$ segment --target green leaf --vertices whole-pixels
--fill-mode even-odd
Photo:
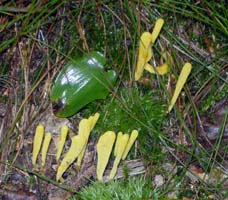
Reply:
[[[78,58],[74,61],[68,62],[64,68],[60,71],[55,80],[52,87],[51,94],[51,100],[53,104],[53,111],[57,117],[67,117],[71,116],[77,112],[89,103],[97,99],[105,99],[110,91],[112,89],[116,79],[116,74],[113,70],[105,71],[104,66],[106,60],[103,54],[94,51],[82,57]]]

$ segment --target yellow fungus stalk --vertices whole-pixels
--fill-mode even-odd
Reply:
[[[61,127],[61,132],[59,140],[57,149],[56,158],[57,162],[58,162],[62,152],[66,139],[68,131],[68,127],[65,125]]]
[[[99,139],[97,145],[97,150],[98,158],[97,165],[97,169],[96,171],[98,180],[102,181],[103,179],[103,174],[108,163],[111,153],[116,136],[114,132],[110,131],[106,131]]]
[[[120,144],[123,134],[124,133],[120,132],[117,134],[116,144],[115,145],[114,152],[114,156],[116,156],[118,151],[118,147]]]
[[[79,136],[80,134],[83,138],[84,136],[84,141],[85,143],[82,150],[77,159],[77,168],[80,168],[83,157],[86,149],[86,145],[88,141],[89,136],[92,124],[92,120],[84,119],[79,123]]]
[[[173,96],[171,100],[168,108],[168,112],[170,112],[172,109],[182,89],[191,71],[192,67],[193,66],[189,63],[185,63],[185,64],[179,76],[176,86]]]
[[[164,23],[164,20],[162,18],[158,18],[160,19],[157,19],[152,33],[151,36],[151,41],[153,44],[156,40],[161,30]]]
[[[127,145],[129,139],[129,135],[128,134],[125,134],[121,137],[121,141],[118,147],[118,151],[116,156],[115,159],[112,170],[111,170],[110,174],[109,179],[113,179],[116,174],[118,166],[124,152]]]
[[[99,113],[95,113],[95,115],[94,116],[90,116],[89,119],[90,121],[91,119],[91,132],[92,130],[96,124],[99,118],[100,114]]]
[[[52,136],[52,134],[50,133],[46,133],[45,136],[44,141],[42,146],[41,155],[42,155],[41,158],[41,166],[44,167],[46,161],[46,157],[48,149]]]
[[[150,60],[152,56],[151,41],[151,34],[148,32],[144,32],[141,36],[140,38],[139,51],[137,63],[135,74],[135,78],[136,82],[142,75],[144,68],[145,64]]]
[[[160,75],[166,75],[164,74],[168,73],[168,67],[167,63],[165,63],[162,65],[155,68],[151,65],[148,63],[145,65],[145,70],[146,70],[151,73],[156,73],[156,72]]]
[[[39,124],[36,129],[33,143],[33,150],[32,159],[32,163],[34,167],[35,169],[36,167],[36,163],[37,157],[39,153],[41,146],[44,134],[44,126],[40,124]]]
[[[133,130],[131,133],[129,140],[122,156],[122,160],[125,160],[131,148],[135,141],[138,136],[138,131],[137,130]]]
[[[94,116],[90,116],[87,121],[87,119],[83,120],[85,121],[82,120],[79,125],[79,135],[82,135],[85,139],[85,143],[83,148],[77,159],[77,167],[80,168],[82,161],[86,148],[88,142],[89,136],[96,123],[99,118],[99,113],[95,113],[95,115]]]
[[[86,145],[85,144],[82,150],[77,159],[76,165],[78,170],[80,169],[84,154],[86,149]]]
[[[78,135],[83,135],[81,136],[87,137],[89,135],[90,131],[91,127],[90,129],[91,125],[91,122],[87,119],[82,119],[79,124],[78,131]]]
[[[135,72],[135,81],[139,80],[142,75],[144,69],[145,69],[152,73],[155,73],[154,67],[147,63],[151,58],[153,53],[152,50],[151,46],[156,40],[161,30],[164,23],[164,20],[160,18],[156,21],[152,34],[148,32],[145,32],[141,35],[140,40],[139,47],[139,51],[138,55],[137,64]],[[156,69],[157,73],[162,75],[167,73],[168,65],[166,64],[163,65],[165,66],[157,67]]]
[[[72,140],[70,148],[63,159],[59,167],[58,168],[56,178],[57,182],[62,176],[62,175],[67,169],[74,161],[78,156],[82,150],[84,145],[84,137],[77,135],[71,138],[71,140]]]

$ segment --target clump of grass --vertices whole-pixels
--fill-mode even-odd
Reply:
[[[98,182],[94,182],[88,187],[83,188],[76,197],[72,197],[71,200],[78,198],[84,200],[107,200],[116,199],[123,200],[142,199],[146,199],[150,198],[154,196],[159,196],[159,194],[156,190],[152,190],[150,181],[143,179],[145,178],[139,177],[135,177],[127,180],[123,180],[113,181],[106,183]]]
[[[117,95],[117,98],[108,99],[103,103],[99,107],[100,115],[100,119],[96,126],[96,130],[98,133],[105,130],[109,130],[122,131],[128,133],[135,129],[142,131],[149,127],[153,126],[155,131],[160,130],[164,121],[165,117],[165,107],[159,99],[159,95],[157,91],[151,91],[144,94],[135,88],[121,88]],[[87,108],[86,113],[93,112],[93,109],[98,109],[93,105],[91,105]]]
[[[161,151],[159,145],[159,140],[158,136],[162,134],[162,127],[166,119],[165,105],[163,103],[160,99],[160,95],[157,89],[142,92],[136,88],[122,88],[118,91],[117,98],[109,99],[105,100],[105,103],[97,107],[97,104],[93,103],[89,105],[84,114],[89,116],[96,111],[94,110],[99,110],[100,118],[97,123],[94,132],[93,136],[97,138],[100,135],[106,131],[109,130],[115,131],[116,133],[120,131],[124,133],[131,133],[131,131],[135,129],[139,131],[139,135],[138,138],[140,151],[143,155],[143,157],[157,159],[160,154],[161,157]],[[151,149],[157,149],[154,147],[159,147],[153,155],[155,156],[151,156]]]

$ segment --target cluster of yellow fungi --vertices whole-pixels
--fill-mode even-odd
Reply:
[[[80,168],[86,148],[89,138],[90,134],[99,118],[99,113],[94,114],[96,115],[91,116],[87,119],[82,119],[79,124],[78,131],[78,135],[71,137],[71,145],[69,149],[63,158],[58,167],[56,177],[57,181],[61,180],[63,174],[77,158],[77,166]],[[98,156],[97,167],[97,174],[98,180],[102,180],[103,174],[109,160],[114,142],[116,137],[114,131],[106,131],[99,139],[97,145],[97,152]],[[130,139],[128,134],[122,134],[122,132],[119,132],[117,138],[115,146],[114,154],[115,158],[114,165],[110,174],[110,179],[114,178],[117,170],[118,165],[121,159],[124,160],[126,157],[138,135],[138,131],[134,130],[131,134]],[[50,142],[52,137],[52,133],[46,133],[43,142],[44,132],[44,126],[40,124],[37,126],[34,138],[32,160],[32,164],[37,171],[36,161],[42,145],[41,156],[41,164],[42,168],[44,167],[47,153]],[[68,132],[68,127],[64,125],[61,127],[61,131],[57,147],[56,156],[56,160],[58,164],[64,147]]]
[[[68,168],[76,159],[77,157],[77,165],[80,167],[86,148],[90,134],[96,123],[99,117],[99,113],[97,113],[93,116],[91,116],[87,119],[82,119],[79,124],[78,131],[78,135],[73,136],[71,139],[71,144],[70,148],[63,159],[58,168],[56,178],[57,181],[60,180],[63,174]],[[57,152],[62,152],[62,146],[60,147],[58,146]],[[64,133],[63,137],[64,143],[66,138]],[[60,143],[61,141],[62,137],[60,135]],[[60,150],[58,149],[61,148]]]
[[[45,138],[44,135],[44,126],[40,124],[40,125],[37,126],[34,138],[33,149],[32,159],[32,163],[35,169],[37,169],[36,162],[38,155],[40,151],[40,148],[41,150],[41,166],[44,167],[46,159],[46,157],[48,149],[52,136],[52,134],[50,133],[45,133]],[[43,138],[44,136],[44,142],[43,139]],[[42,143],[42,142],[43,141],[43,146]],[[41,146],[42,145],[42,150],[41,147]]]
[[[128,154],[138,135],[138,131],[134,129],[131,133],[130,137],[129,138],[129,134],[124,134],[120,131],[117,135],[117,140],[116,137],[116,133],[112,131],[108,131],[103,134],[99,139],[97,146],[98,161],[97,164],[97,176],[98,180],[102,181],[103,179],[103,174],[105,170],[109,160],[113,147],[116,138],[116,141],[114,149],[114,154],[115,158],[113,166],[109,176],[109,179],[113,179],[116,174],[118,166],[121,160],[125,160]]]
[[[139,45],[139,50],[136,69],[135,72],[135,81],[138,81],[141,77],[143,73],[144,69],[151,73],[156,73],[160,75],[165,75],[168,71],[168,65],[169,64],[165,63],[160,66],[155,67],[148,63],[151,59],[153,54],[152,48],[151,48],[155,42],[161,30],[164,23],[163,19],[160,18],[156,20],[155,26],[152,32],[153,33],[147,32],[145,32],[141,35]],[[191,71],[192,67],[190,63],[185,63],[185,64],[179,76],[173,96],[171,100],[168,109],[169,113],[172,109],[184,85]]]

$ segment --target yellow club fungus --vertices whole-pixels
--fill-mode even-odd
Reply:
[[[128,134],[124,134],[121,138],[121,141],[119,145],[118,144],[118,149],[117,154],[114,161],[113,167],[110,173],[109,178],[109,179],[113,179],[116,174],[118,166],[124,152],[127,145],[129,139],[129,135]]]
[[[152,50],[151,46],[156,40],[159,34],[164,23],[164,20],[160,18],[156,21],[155,26],[153,30],[152,34],[148,32],[144,32],[141,36],[140,39],[139,47],[139,51],[138,55],[137,64],[135,72],[135,81],[139,80],[143,73],[144,69],[150,72],[150,73],[154,73],[156,72],[161,75],[163,75],[167,73],[168,69],[168,65],[166,64],[163,65],[156,68],[156,71],[153,66],[151,66],[148,62],[151,58],[153,53]]]
[[[185,63],[185,64],[179,76],[176,86],[173,96],[171,100],[168,108],[168,112],[170,112],[172,109],[182,89],[191,71],[192,67],[193,66],[189,63]]]
[[[123,134],[124,133],[120,132],[117,134],[117,137],[114,150],[114,156],[116,156],[118,151],[118,147],[121,141],[121,136],[122,138]]]
[[[150,60],[152,56],[151,41],[151,34],[148,32],[144,32],[141,36],[140,38],[139,51],[138,57],[136,70],[135,73],[135,80],[137,81],[142,75],[144,68],[145,64]]]
[[[94,116],[90,116],[89,119],[90,121],[91,119],[91,131],[93,129],[96,124],[98,120],[100,115],[98,114],[100,113],[95,113],[95,115]]]
[[[70,148],[63,159],[59,167],[58,168],[56,178],[57,182],[62,176],[62,175],[67,169],[74,161],[78,156],[82,150],[84,146],[85,142],[85,140],[83,136],[77,135],[73,137],[72,136],[71,141],[72,139]]]
[[[98,158],[97,165],[97,169],[96,171],[98,180],[102,181],[103,179],[103,174],[108,163],[111,153],[116,136],[114,132],[110,131],[106,131],[99,139],[97,145],[97,150]]]
[[[137,130],[133,130],[131,133],[129,140],[122,156],[122,160],[125,160],[131,148],[135,141],[138,136],[138,131]]]
[[[36,127],[36,128],[33,144],[33,150],[32,159],[32,163],[34,167],[35,169],[36,167],[36,163],[37,157],[39,153],[41,146],[44,134],[44,126],[40,124]]]
[[[165,63],[163,65],[156,67],[154,67],[148,63],[145,65],[145,70],[146,70],[151,73],[156,73],[156,72],[161,75],[163,75],[167,73],[168,71],[168,65],[169,64]]]
[[[151,36],[151,41],[153,44],[156,40],[161,30],[164,23],[164,20],[162,18],[158,18],[160,19],[157,19],[152,33]]]
[[[80,168],[83,157],[85,152],[89,137],[90,133],[94,127],[96,123],[99,118],[99,113],[95,113],[95,115],[94,116],[90,116],[88,119],[84,119],[80,122],[79,127],[79,135],[82,135],[85,139],[85,143],[83,148],[77,159],[77,167]]]
[[[56,158],[57,162],[58,162],[62,152],[66,139],[68,131],[68,127],[65,125],[64,125],[61,127],[61,131],[59,140],[57,149]]]
[[[52,136],[52,134],[50,133],[46,133],[45,136],[44,141],[42,146],[41,155],[41,164],[42,168],[45,166],[46,158],[47,153],[48,149]]]
[[[81,164],[84,154],[86,148],[86,144],[87,144],[91,128],[92,124],[92,120],[84,119],[82,119],[79,124],[79,132],[78,134],[84,138],[85,145],[84,143],[83,148],[79,155],[77,159],[77,167],[80,168]]]

